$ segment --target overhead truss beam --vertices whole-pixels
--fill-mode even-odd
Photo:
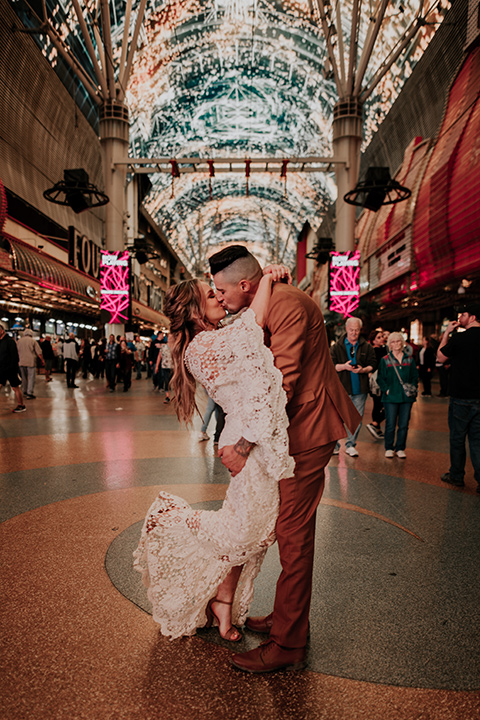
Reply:
[[[162,173],[176,175],[191,173],[205,173],[212,177],[219,173],[241,173],[248,176],[253,173],[266,173],[279,174],[283,178],[287,172],[329,172],[334,165],[347,165],[345,160],[331,157],[315,156],[293,157],[286,159],[274,157],[239,158],[235,157],[217,157],[213,159],[205,159],[196,157],[171,159],[167,157],[149,158],[131,158],[127,161],[115,164],[115,166],[126,165],[129,171],[138,174],[145,174]]]

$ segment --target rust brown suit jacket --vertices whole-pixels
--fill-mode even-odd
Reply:
[[[290,451],[292,455],[319,447],[346,436],[345,425],[353,432],[360,422],[361,418],[340,382],[331,359],[323,316],[317,304],[303,292],[289,285],[278,283],[274,285],[268,310],[265,331],[265,341],[272,351],[276,365],[283,373],[283,385],[287,395],[287,412],[290,422],[289,431]]]

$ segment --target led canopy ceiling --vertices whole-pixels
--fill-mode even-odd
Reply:
[[[364,144],[369,140],[400,91],[448,7],[448,0],[272,0],[116,0],[46,0],[46,18],[84,71],[86,93],[92,98],[83,104],[86,115],[92,118],[91,105],[106,98],[93,59],[107,76],[110,56],[118,97],[125,100],[130,114],[130,158],[201,158],[213,161],[209,168],[179,174],[172,163],[170,171],[150,173],[152,188],[143,203],[191,270],[200,273],[205,269],[205,257],[214,249],[229,241],[246,242],[262,260],[294,263],[297,236],[306,221],[318,228],[326,207],[337,197],[332,164],[319,168],[283,163],[282,172],[251,166],[245,161],[258,156],[288,161],[293,158],[332,157],[333,106],[343,97],[355,95],[364,109]],[[53,35],[39,37],[44,54],[60,73],[66,61]],[[26,0],[14,3],[24,23],[34,25]],[[238,158],[240,165],[220,171],[216,158]],[[127,73],[129,43],[137,48]],[[30,2],[38,18],[42,21],[42,8]]]

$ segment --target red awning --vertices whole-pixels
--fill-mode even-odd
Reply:
[[[21,277],[36,281],[39,285],[62,292],[73,293],[81,297],[99,301],[100,295],[100,285],[98,281],[53,258],[42,253],[30,246],[8,235],[2,234],[9,244],[13,260],[13,271]]]

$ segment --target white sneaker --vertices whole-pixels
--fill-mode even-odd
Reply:
[[[207,433],[205,432],[199,432],[198,435],[198,441],[200,442],[209,440],[209,437]]]
[[[404,459],[406,458],[406,454],[405,451],[401,450],[395,451],[398,458]]]
[[[388,458],[393,458],[395,454],[393,450],[386,450],[385,453],[385,457]]]
[[[351,446],[347,447],[346,446],[345,452],[351,457],[358,457],[359,453],[357,451],[355,447]]]
[[[337,445],[334,449],[332,454],[335,455],[339,455],[340,449],[339,445],[338,447]]]

